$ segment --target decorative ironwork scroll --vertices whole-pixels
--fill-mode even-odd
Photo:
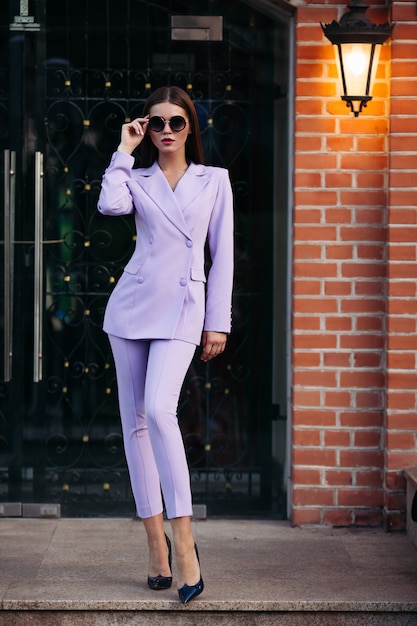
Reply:
[[[45,0],[46,27],[42,34],[44,58],[38,60],[43,70],[32,80],[37,99],[42,101],[41,114],[33,122],[44,157],[44,256],[45,278],[42,392],[28,411],[24,426],[28,490],[33,479],[40,498],[61,503],[64,515],[134,513],[119,423],[115,374],[108,340],[101,328],[105,304],[132,251],[135,237],[132,219],[103,217],[96,209],[102,174],[118,141],[122,123],[139,115],[147,96],[160,85],[175,84],[187,90],[196,105],[207,163],[229,168],[235,196],[235,255],[234,328],[225,354],[206,366],[196,357],[191,367],[182,392],[179,416],[191,470],[195,501],[207,503],[215,510],[234,512],[237,501],[256,509],[261,500],[265,458],[262,431],[268,428],[268,416],[262,414],[262,391],[270,382],[261,380],[263,346],[259,334],[264,298],[257,282],[263,255],[270,244],[262,238],[260,222],[269,211],[257,203],[257,184],[269,171],[261,145],[260,123],[267,101],[264,55],[267,20],[254,27],[250,9],[236,1],[232,14],[224,17],[224,41],[187,43],[170,40],[170,17],[189,4],[134,1],[87,3],[82,0],[66,0],[62,3]],[[221,13],[221,4],[202,0],[192,9],[202,14]],[[7,124],[1,121],[8,105],[2,98],[6,85],[0,69],[0,133],[6,133]],[[5,434],[7,418],[0,412],[0,452],[9,445]],[[33,252],[30,245],[25,249],[30,267]]]

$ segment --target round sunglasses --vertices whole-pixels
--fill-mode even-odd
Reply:
[[[174,115],[170,120],[166,120],[162,117],[158,116],[154,116],[149,119],[148,128],[152,131],[157,132],[161,132],[165,128],[165,124],[168,122],[172,131],[174,132],[178,132],[182,131],[186,127],[187,121],[185,118],[179,115]]]

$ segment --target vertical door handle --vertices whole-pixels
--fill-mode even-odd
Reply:
[[[4,154],[4,382],[10,382],[12,378],[13,338],[13,308],[14,274],[14,241],[15,219],[15,182],[16,152],[5,149]]]
[[[43,154],[40,152],[35,152],[35,230],[34,253],[34,353],[33,382],[40,382],[42,379],[42,360],[43,338],[43,285],[44,281],[43,272],[43,177]]]

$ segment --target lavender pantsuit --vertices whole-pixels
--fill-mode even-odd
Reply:
[[[168,518],[191,515],[191,494],[188,468],[176,414],[180,390],[196,346],[200,343],[202,329],[229,333],[231,325],[231,302],[233,275],[233,205],[231,187],[227,170],[192,163],[173,192],[157,163],[148,168],[133,169],[134,158],[116,151],[103,178],[98,208],[101,213],[108,215],[134,214],[137,234],[135,250],[109,300],[106,310],[103,328],[109,335],[116,366],[120,407],[125,449],[137,509],[139,517],[150,517],[162,511],[161,486]],[[204,249],[206,240],[210,244],[211,266],[206,279],[204,267]]]

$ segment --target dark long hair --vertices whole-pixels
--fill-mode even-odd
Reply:
[[[152,93],[145,103],[143,111],[143,116],[147,115],[153,105],[165,102],[169,102],[183,108],[186,112],[190,122],[190,131],[185,146],[185,155],[187,162],[193,162],[199,164],[204,164],[204,157],[198,120],[196,111],[193,102],[187,93],[179,87],[173,86],[167,86],[159,88]],[[158,155],[158,151],[154,145],[148,133],[147,132],[140,146],[142,167],[150,167],[157,159]]]

